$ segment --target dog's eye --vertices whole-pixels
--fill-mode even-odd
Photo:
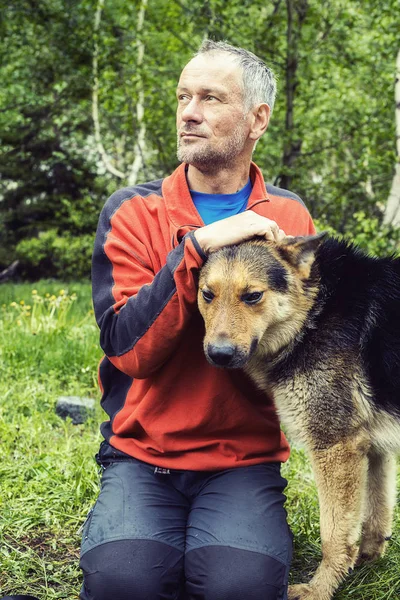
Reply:
[[[213,300],[214,296],[215,295],[211,292],[207,290],[202,290],[202,295],[205,302],[209,303]]]
[[[248,304],[255,304],[259,302],[263,296],[263,292],[255,292],[251,293],[243,294],[241,298],[244,303]]]

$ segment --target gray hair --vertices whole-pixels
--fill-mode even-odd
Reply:
[[[233,46],[224,41],[217,41],[205,39],[200,46],[195,56],[213,52],[226,52],[233,56],[238,65],[242,68],[243,76],[243,90],[244,106],[246,111],[251,110],[255,105],[263,103],[268,104],[272,113],[276,95],[276,79],[274,74],[261,59],[251,52],[242,48]]]

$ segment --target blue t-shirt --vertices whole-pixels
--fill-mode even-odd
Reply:
[[[242,189],[235,193],[229,194],[209,194],[190,190],[193,201],[205,225],[207,225],[214,222],[245,211],[252,190],[252,186],[250,178]]]

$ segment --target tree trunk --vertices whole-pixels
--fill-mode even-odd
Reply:
[[[92,67],[93,73],[92,106],[92,115],[94,126],[96,146],[104,166],[112,174],[122,179],[126,178],[126,175],[113,166],[111,158],[106,151],[101,138],[99,111],[99,90],[98,69],[99,35],[101,18],[105,0],[98,0],[97,9],[96,8],[94,27],[94,46]]]
[[[19,261],[17,260],[16,260],[8,267],[2,271],[0,273],[0,283],[1,283],[10,279],[16,274],[19,265]]]
[[[300,153],[302,140],[295,139],[294,107],[295,105],[295,92],[298,85],[297,71],[299,60],[299,43],[301,35],[301,30],[308,8],[308,0],[286,0],[287,14],[287,31],[286,35],[287,39],[286,74],[286,108],[285,131],[285,140],[283,158],[283,171],[279,178],[279,184],[286,189],[290,189],[292,178],[292,171],[296,158]],[[297,15],[297,27],[295,23]]]
[[[394,176],[392,182],[391,188],[387,202],[383,220],[384,224],[396,227],[400,227],[400,49],[397,55],[396,66],[395,93],[395,112],[396,134],[396,151],[397,157]]]
[[[101,135],[99,108],[99,89],[98,68],[99,38],[100,26],[102,14],[104,8],[105,0],[98,0],[94,25],[94,47],[92,68],[93,72],[92,109],[92,114],[94,126],[96,146],[103,164],[108,171],[115,176],[121,179],[128,179],[128,185],[135,185],[140,171],[144,164],[146,126],[144,119],[144,90],[142,80],[139,84],[138,98],[136,106],[136,119],[138,127],[137,135],[134,146],[134,158],[129,173],[122,172],[113,165],[113,160],[107,153],[104,146]],[[142,65],[144,56],[144,44],[141,37],[148,0],[142,0],[140,6],[137,23],[136,32],[137,36],[136,43],[136,47],[138,55],[137,64],[139,72]]]
[[[135,185],[140,171],[144,164],[145,146],[145,140],[146,128],[144,118],[144,103],[145,101],[143,83],[142,79],[140,79],[138,98],[136,106],[136,117],[138,128],[138,133],[134,148],[134,158],[128,180],[129,185]],[[142,0],[140,7],[137,24],[136,32],[137,38],[136,45],[138,57],[137,60],[137,66],[139,73],[139,77],[141,77],[140,72],[144,56],[144,44],[142,38],[142,33],[148,0]]]

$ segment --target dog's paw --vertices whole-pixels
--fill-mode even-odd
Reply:
[[[317,587],[310,584],[298,584],[289,586],[288,591],[288,600],[330,600],[331,596],[323,593]]]
[[[307,597],[303,594],[305,594],[309,588],[309,586],[305,584],[295,584],[297,585],[293,585],[289,586],[288,591],[288,600],[302,600]]]
[[[357,559],[357,566],[366,562],[371,562],[378,559],[384,555],[387,545],[387,543],[391,536],[386,537],[379,535],[373,537],[366,537],[362,539]]]

